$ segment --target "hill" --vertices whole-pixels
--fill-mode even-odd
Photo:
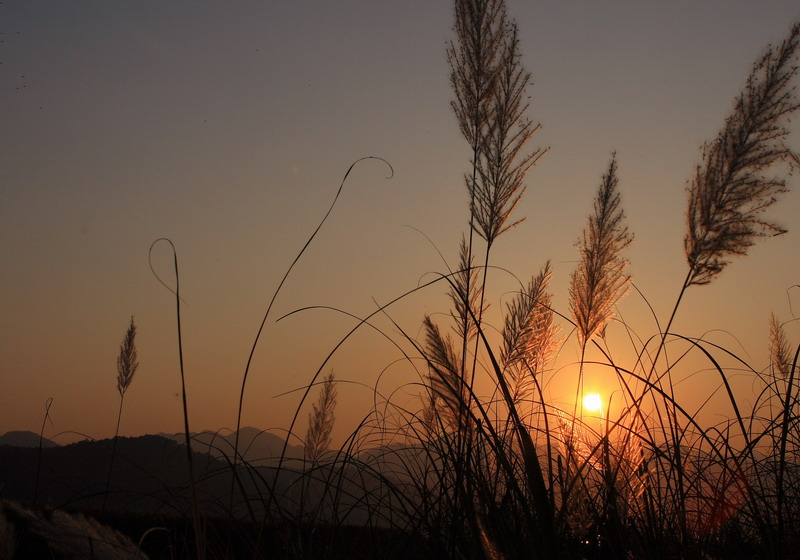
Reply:
[[[0,446],[3,445],[28,448],[38,448],[40,444],[40,435],[29,431],[9,431],[0,437]],[[43,448],[50,448],[59,446],[60,445],[46,438],[41,438],[41,443]]]
[[[186,451],[178,443],[159,436],[143,436],[134,438],[119,438],[108,494],[105,498],[107,477],[112,454],[113,440],[86,441],[43,449],[40,458],[38,448],[7,446],[0,447],[0,497],[27,503],[38,503],[61,507],[68,506],[91,510],[101,508],[105,499],[107,508],[112,510],[154,513],[164,511],[185,512],[189,499]],[[193,460],[196,473],[210,473],[227,467],[206,454],[194,453]],[[213,478],[209,478],[209,486],[213,485]]]
[[[285,442],[281,437],[266,431],[251,427],[240,428],[238,450],[239,456],[252,466],[268,466],[276,464],[277,460],[281,455]],[[217,432],[205,431],[191,434],[193,449],[199,452],[207,453],[216,458],[233,458],[236,436],[235,432]],[[296,460],[302,460],[304,456],[304,446],[288,444],[286,448],[285,459]],[[182,444],[185,438],[183,433],[173,434],[160,433],[159,435]]]
[[[116,512],[189,516],[191,501],[186,448],[176,440],[181,436],[146,435],[138,437],[122,437],[118,439],[111,479],[107,484],[114,440],[85,441],[43,449],[5,445],[0,447],[0,497],[25,503],[92,511]],[[276,466],[283,442],[275,436],[248,429],[239,441],[245,455],[256,459],[245,463],[239,462],[235,470],[223,455],[229,455],[233,445],[232,433],[225,437],[206,433],[193,436],[193,471],[203,511],[213,514],[262,517],[264,498],[278,510],[293,511],[301,501],[310,509],[320,513],[332,507],[355,509],[348,514],[351,522],[365,513],[360,511],[370,500],[365,497],[380,486],[378,478],[347,463],[318,465],[304,474],[304,465],[297,457],[303,449],[291,445],[279,475]]]

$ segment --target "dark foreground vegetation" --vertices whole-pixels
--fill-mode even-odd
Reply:
[[[447,50],[454,96],[452,108],[471,155],[465,178],[468,204],[465,210],[466,228],[455,265],[357,321],[355,329],[379,328],[372,323],[415,291],[439,289],[450,296],[450,311],[445,320],[423,317],[421,341],[396,325],[381,333],[392,340],[418,377],[416,405],[384,399],[337,451],[328,451],[336,401],[336,380],[324,361],[300,400],[298,411],[312,391],[319,391],[301,454],[291,455],[286,444],[264,463],[246,455],[238,424],[232,440],[205,442],[191,435],[184,389],[185,445],[169,443],[169,461],[141,468],[124,449],[132,443],[115,437],[95,464],[103,467],[94,480],[51,485],[47,464],[59,449],[36,450],[23,460],[34,481],[6,486],[0,495],[61,508],[79,507],[132,536],[153,558],[319,558],[766,559],[794,558],[800,548],[800,430],[797,344],[789,341],[780,320],[770,317],[771,364],[757,367],[724,347],[671,330],[686,291],[704,289],[760,239],[786,232],[766,212],[789,187],[786,177],[800,162],[788,143],[788,120],[798,108],[796,89],[800,23],[756,61],[717,136],[702,146],[700,163],[690,168],[684,244],[687,267],[677,275],[678,296],[667,317],[653,316],[656,332],[640,333],[616,316],[616,305],[632,285],[625,253],[633,238],[625,222],[615,154],[602,172],[592,214],[578,243],[578,263],[569,281],[569,309],[552,307],[550,264],[546,261],[503,308],[501,325],[487,323],[496,246],[523,217],[514,213],[526,189],[526,175],[547,150],[529,146],[539,128],[528,116],[527,89],[532,81],[520,58],[517,27],[501,0],[455,0],[454,37]],[[709,425],[676,398],[676,371],[688,357],[701,361],[704,375],[716,378],[729,419]],[[559,407],[546,398],[555,355],[570,343],[577,348],[575,403]],[[583,406],[586,366],[608,372],[615,381],[614,400],[607,396],[596,413]],[[135,326],[132,320],[120,351],[119,378],[120,407],[136,370]],[[731,386],[732,373],[751,376],[753,393],[742,399]],[[173,282],[181,359],[181,303],[177,251]],[[139,493],[119,483],[125,477],[140,477]],[[164,448],[135,455],[152,461],[164,456]],[[250,366],[249,360],[242,378],[239,419]],[[260,327],[273,318],[269,304]],[[317,227],[294,263],[317,235]],[[288,431],[295,435],[299,413]]]

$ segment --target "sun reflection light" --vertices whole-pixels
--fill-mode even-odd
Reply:
[[[583,406],[586,411],[594,413],[602,413],[602,399],[599,393],[589,393],[584,396],[583,401]]]

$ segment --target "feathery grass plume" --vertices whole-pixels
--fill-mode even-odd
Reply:
[[[785,162],[792,168],[800,164],[797,153],[793,152],[785,142],[789,132],[785,124],[800,105],[792,82],[799,70],[796,62],[800,41],[800,23],[795,23],[788,38],[776,48],[770,48],[754,66],[743,91],[735,100],[733,109],[715,140],[704,145],[702,159],[690,184],[687,216],[688,231],[684,241],[686,255],[690,270],[686,286],[708,284],[727,266],[732,256],[743,256],[754,243],[756,238],[783,234],[787,230],[763,218],[763,213],[775,202],[778,195],[788,190],[785,177],[765,177],[765,172],[775,164]]]
[[[0,499],[0,558],[6,559],[19,558],[118,560],[147,560],[147,556],[130,538],[119,531],[79,512],[69,512],[59,509],[44,511],[28,507],[6,499]]]
[[[462,236],[459,253],[459,268],[452,278],[448,294],[453,304],[454,311],[450,311],[455,323],[454,329],[460,340],[468,341],[473,339],[477,332],[477,326],[473,317],[479,315],[477,310],[482,300],[482,287],[477,278],[477,269],[474,268],[473,261],[466,239]],[[483,311],[488,308],[485,304]]]
[[[540,374],[549,360],[555,348],[558,329],[553,320],[553,312],[551,308],[551,294],[547,292],[552,275],[550,263],[548,260],[538,275],[532,278],[527,287],[523,288],[507,306],[505,324],[502,333],[503,347],[501,351],[501,364],[511,382],[513,400],[516,405],[527,392],[534,376]]]
[[[792,367],[792,360],[791,351],[783,327],[779,322],[773,313],[770,313],[770,355],[772,371],[773,375],[788,378]]]
[[[316,463],[323,453],[328,449],[331,439],[331,434],[334,423],[337,392],[334,372],[332,371],[323,379],[322,388],[317,403],[313,404],[313,412],[309,414],[309,424],[305,444],[307,460],[312,463]]]
[[[506,23],[506,12],[503,0],[455,0],[455,22],[454,29],[457,39],[457,45],[451,41],[446,50],[448,63],[451,69],[450,81],[456,97],[451,103],[463,135],[473,149],[475,159],[477,159],[478,146],[483,140],[491,109],[491,99],[495,81],[497,61],[502,46]]]
[[[592,440],[591,431],[587,432],[585,424],[578,418],[560,409],[556,409],[557,427],[557,439],[560,445],[562,454],[568,469],[583,469],[588,466],[598,471],[602,468],[599,455],[594,448],[595,444]]]
[[[118,358],[118,366],[117,387],[121,397],[123,397],[131,383],[138,366],[138,354],[135,343],[136,327],[133,316],[131,317],[129,326],[125,336],[120,346],[120,352]]]
[[[466,382],[462,375],[461,360],[454,350],[452,339],[448,336],[443,336],[439,328],[432,320],[429,315],[424,318],[424,325],[426,333],[426,340],[424,352],[429,367],[428,384],[433,395],[432,402],[438,401],[444,405],[444,410],[439,413],[454,427],[459,427],[464,405],[468,402]]]
[[[569,291],[570,307],[577,328],[580,344],[585,345],[596,333],[603,337],[605,328],[613,313],[613,308],[626,292],[630,279],[627,273],[629,261],[621,256],[621,252],[632,242],[633,236],[623,222],[624,218],[620,196],[616,189],[618,181],[616,157],[613,153],[608,171],[603,177],[602,183],[594,203],[594,215],[589,218],[588,225],[578,243],[581,259],[579,266],[572,274]]]
[[[469,205],[469,238],[466,244],[466,263],[472,264],[474,234],[478,231],[478,209],[476,185],[481,174],[480,169],[489,131],[493,108],[493,99],[498,79],[498,70],[508,29],[505,2],[501,0],[454,0],[455,19],[454,32],[457,40],[449,42],[446,52],[451,71],[450,78],[455,97],[451,104],[461,131],[471,149],[471,170],[464,178],[470,198]],[[463,302],[467,303],[472,292],[473,276],[470,270],[464,277],[466,285],[461,294]],[[463,336],[461,357],[463,362],[460,369],[467,372],[468,338]],[[484,267],[484,281],[480,291],[480,300],[475,327],[479,325],[482,319],[483,293],[486,271]],[[471,321],[461,320],[462,335],[469,334]],[[469,314],[470,310],[464,306],[459,310],[457,304],[457,313]],[[488,249],[485,256],[488,263],[489,253]]]
[[[512,22],[505,24],[503,31],[503,43],[497,63],[496,76],[492,93],[489,118],[484,136],[479,144],[480,156],[476,161],[478,176],[469,184],[476,230],[490,247],[498,236],[521,222],[524,218],[509,223],[509,218],[525,191],[524,178],[527,172],[547,150],[537,149],[529,153],[524,153],[525,145],[540,127],[524,115],[530,104],[525,102],[527,85],[531,82],[531,74],[525,70],[521,63],[517,25]]]
[[[110,485],[123,408],[125,394],[131,383],[138,367],[138,354],[135,343],[136,331],[136,327],[133,316],[131,316],[129,325],[125,335],[120,345],[120,350],[117,361],[117,388],[120,395],[118,414],[112,447],[112,454],[107,477],[106,489],[103,499],[102,511],[105,512]]]
[[[439,412],[438,405],[438,398],[436,394],[431,391],[428,391],[422,395],[422,408],[419,414],[419,418],[422,428],[429,439],[433,439],[433,436],[439,432],[437,420]]]

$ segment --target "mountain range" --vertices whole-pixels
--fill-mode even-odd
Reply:
[[[62,446],[43,440],[39,449],[39,436],[30,432],[17,432],[0,436],[0,499],[9,499],[25,504],[97,512],[190,517],[192,492],[184,434],[166,434],[125,437],[93,441],[87,440]],[[333,511],[346,511],[351,522],[368,515],[385,500],[378,490],[385,481],[370,468],[358,467],[351,461],[307,465],[304,461],[302,446],[286,445],[285,459],[278,470],[278,458],[285,443],[280,437],[252,428],[242,428],[239,440],[240,457],[234,469],[232,463],[235,434],[201,433],[192,435],[192,469],[203,511],[242,517],[264,516],[266,506],[285,515],[296,515],[299,507],[318,516]],[[376,449],[354,461],[371,462],[376,460]]]

